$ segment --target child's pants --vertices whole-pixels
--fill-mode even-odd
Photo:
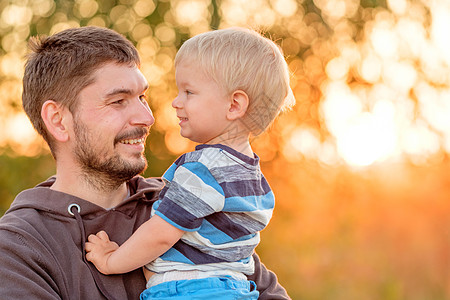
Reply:
[[[258,299],[259,293],[254,282],[245,280],[236,280],[228,278],[218,277],[210,277],[208,278],[196,279],[172,281],[165,282],[146,289],[140,296],[141,300],[153,299],[164,300],[169,299],[173,300],[194,299],[216,300],[227,299]]]

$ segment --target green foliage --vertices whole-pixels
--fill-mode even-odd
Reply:
[[[15,156],[11,156],[12,149],[7,149],[0,156],[0,215],[3,215],[16,195],[23,190],[30,188],[43,181],[54,174],[55,174],[55,166],[54,161],[51,155],[47,155],[36,157]]]

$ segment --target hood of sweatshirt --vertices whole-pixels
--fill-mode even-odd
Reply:
[[[159,192],[163,185],[162,180],[158,178],[150,178],[146,179],[138,175],[128,182],[129,196],[117,206],[110,209],[106,209],[83,199],[61,192],[50,189],[56,178],[52,177],[33,188],[24,191],[19,194],[1,220],[1,225],[3,232],[11,232],[19,237],[20,246],[25,243],[29,247],[16,255],[24,256],[27,264],[33,264],[38,260],[45,273],[58,283],[60,297],[64,299],[123,299],[138,298],[139,292],[145,288],[145,281],[140,270],[136,270],[129,273],[110,276],[105,276],[99,273],[92,264],[87,261],[85,255],[85,243],[88,235],[96,233],[101,230],[105,230],[113,241],[121,244],[130,236],[135,229],[149,218],[153,202],[157,200]],[[14,243],[15,238],[7,243]],[[67,270],[78,270],[73,272],[67,272]],[[18,248],[13,244],[12,249]],[[39,258],[33,260],[34,255]]]
[[[95,204],[72,195],[50,189],[55,181],[56,177],[52,177],[33,188],[25,190],[18,194],[11,206],[5,214],[24,208],[31,208],[36,210],[66,217],[73,218],[73,209],[75,207],[82,218],[86,217],[93,218],[97,214],[105,212],[105,209]],[[158,194],[163,185],[161,178],[148,178],[146,179],[141,176],[136,176],[128,182],[129,196],[117,206],[110,209],[122,211],[124,213],[131,212],[135,207],[128,205],[138,199],[145,202],[153,202],[157,200]]]

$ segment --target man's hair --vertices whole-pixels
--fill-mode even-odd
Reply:
[[[29,47],[31,51],[27,58],[23,81],[22,105],[25,111],[34,127],[49,145],[53,153],[53,140],[47,131],[41,115],[41,111],[44,101],[52,100],[66,107],[73,113],[76,109],[79,92],[93,82],[93,75],[95,71],[107,63],[112,62],[134,66],[140,66],[140,59],[137,51],[133,44],[124,37],[113,30],[92,26],[87,27],[73,28],[65,30],[48,37],[32,37],[29,41]]]
[[[202,33],[184,42],[177,54],[175,60],[175,68],[182,62],[191,62],[199,65],[206,75],[210,77],[229,94],[237,90],[243,90],[249,96],[249,106],[243,121],[246,126],[253,135],[257,135],[263,132],[273,121],[280,111],[291,107],[295,101],[289,86],[290,73],[281,49],[272,41],[253,30],[242,28],[229,28]]]

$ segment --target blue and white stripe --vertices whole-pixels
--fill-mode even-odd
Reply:
[[[253,273],[253,263],[251,256],[260,239],[259,232],[266,227],[272,215],[274,204],[274,195],[260,170],[258,157],[250,158],[228,147],[221,145],[199,145],[194,152],[186,153],[176,160],[163,176],[166,185],[160,195],[160,199],[155,203],[153,213],[161,217],[176,227],[186,231],[182,238],[168,251],[159,258],[147,266],[151,271],[158,272],[173,270],[208,270],[231,269],[248,274]]]

